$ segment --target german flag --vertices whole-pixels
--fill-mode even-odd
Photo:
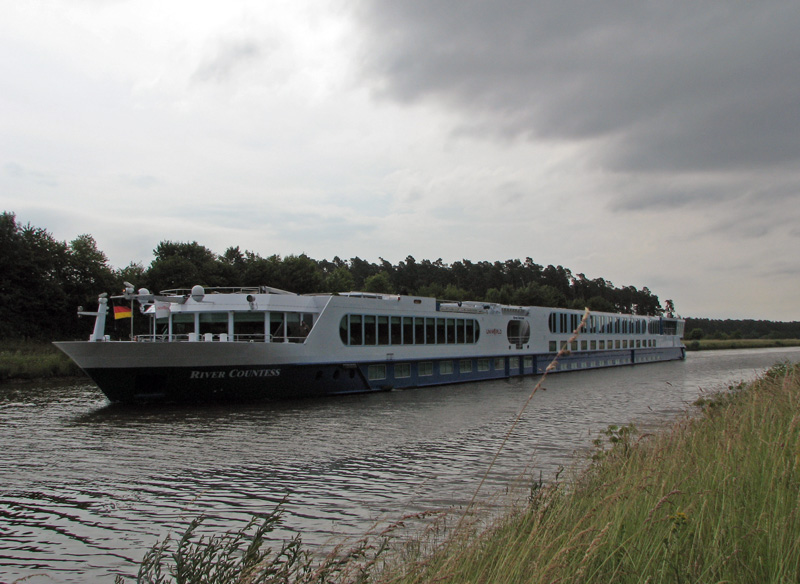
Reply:
[[[114,316],[115,320],[123,319],[128,318],[132,318],[132,311],[130,307],[126,306],[114,306]]]

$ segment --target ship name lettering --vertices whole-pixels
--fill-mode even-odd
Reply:
[[[280,375],[280,369],[265,369],[243,370],[234,369],[230,371],[230,377],[233,378],[267,377],[275,377]]]

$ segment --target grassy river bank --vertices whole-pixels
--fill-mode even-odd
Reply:
[[[0,381],[38,379],[83,376],[82,371],[65,355],[50,343],[26,341],[0,341]]]
[[[241,531],[203,540],[195,535],[196,523],[181,538],[165,540],[152,548],[142,563],[138,582],[382,582],[398,584],[437,582],[453,583],[604,582],[634,583],[725,582],[779,583],[800,581],[800,364],[776,365],[754,383],[742,384],[698,402],[699,409],[654,434],[639,435],[631,428],[609,427],[582,469],[549,485],[533,484],[529,497],[484,530],[453,527],[468,522],[458,515],[444,518],[450,529],[434,526],[411,542],[396,537],[391,527],[349,546],[341,546],[322,561],[304,551],[299,537],[277,550],[267,548],[264,538],[279,521],[279,512]]]

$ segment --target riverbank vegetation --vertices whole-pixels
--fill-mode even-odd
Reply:
[[[716,339],[684,340],[687,350],[692,351],[715,350],[738,349],[765,348],[795,347],[800,345],[800,339]]]
[[[189,574],[204,574],[203,582],[379,582],[396,584],[482,582],[504,583],[553,582],[746,582],[761,583],[800,582],[800,364],[777,365],[753,383],[731,386],[727,392],[698,400],[699,414],[687,415],[656,434],[637,434],[629,427],[610,427],[599,439],[588,463],[571,477],[547,484],[533,483],[528,499],[480,533],[454,529],[444,540],[436,529],[433,537],[404,542],[392,539],[392,528],[337,550],[324,560],[314,561],[298,537],[279,548],[267,549],[264,537],[279,520],[278,514],[267,517],[251,536],[245,530],[209,539],[196,538],[194,522],[181,540],[159,542],[144,559],[138,582],[180,582]]]
[[[64,354],[51,344],[29,341],[12,342],[6,341],[0,341],[0,381],[72,377],[84,375],[82,371]]]

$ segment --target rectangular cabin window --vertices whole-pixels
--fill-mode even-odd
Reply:
[[[391,317],[391,328],[390,332],[391,342],[392,345],[398,345],[402,344],[402,334],[401,317]]]
[[[604,350],[605,348],[605,342],[604,340],[600,340],[599,343],[599,348],[600,350]]]
[[[414,344],[414,336],[413,317],[402,317],[403,335],[403,344],[405,345]]]
[[[590,343],[590,349],[592,350],[596,350],[597,348],[597,341],[595,340],[591,340]]]
[[[271,342],[281,342],[285,341],[286,333],[284,317],[284,313],[280,312],[270,312],[270,338]]]
[[[418,376],[433,376],[433,362],[420,362],[418,365]]]
[[[368,367],[368,378],[370,381],[386,379],[386,365],[382,364],[373,364]]]
[[[509,369],[513,372],[518,371],[519,367],[519,358],[517,357],[510,357],[509,360]]]
[[[582,340],[581,343],[581,349],[579,350],[586,351],[588,347],[588,343],[586,340]]]
[[[440,375],[448,375],[453,373],[454,369],[453,361],[439,361],[439,371]]]
[[[445,319],[441,318],[436,318],[436,338],[437,344],[445,344],[446,342],[445,323]]]
[[[485,372],[490,370],[490,363],[489,359],[478,359],[477,362],[477,371],[481,372]]]
[[[184,335],[195,332],[194,319],[194,315],[189,313],[172,313],[173,330],[173,334],[178,335]]]
[[[364,345],[377,345],[377,320],[376,316],[370,315],[363,316],[364,322]]]
[[[447,335],[447,344],[456,344],[455,325],[455,319],[449,318],[446,319]]]
[[[209,333],[213,335],[226,334],[228,331],[228,319],[227,312],[210,312],[208,313],[200,313],[200,329],[198,332],[202,335]]]
[[[468,344],[475,344],[475,320],[466,320],[465,325],[465,342]]]
[[[411,367],[409,363],[399,363],[394,365],[394,376],[396,379],[403,378],[409,378],[411,375]]]
[[[359,346],[363,344],[363,330],[362,315],[350,315],[349,322],[349,346]]]
[[[570,350],[573,351],[577,351],[578,349],[578,341],[572,341]]]
[[[425,344],[425,319],[420,317],[414,317],[415,340],[415,344]]]
[[[425,318],[425,326],[426,344],[432,345],[436,343],[436,333],[435,318]]]
[[[523,366],[525,369],[529,369],[533,367],[533,357],[531,356],[525,356],[523,359]]]
[[[557,350],[557,341],[552,340],[550,341],[549,342],[549,352],[556,352]]]
[[[389,345],[390,340],[389,333],[389,316],[379,316],[377,321],[378,325],[378,345]]]
[[[621,340],[615,340],[615,348],[617,349],[621,348],[620,341]]]
[[[499,357],[501,358],[495,358],[494,361],[494,367],[495,371],[505,371],[505,358]]]
[[[233,318],[234,322],[234,339],[240,341],[263,341],[265,337],[265,314],[262,312],[234,312]]]
[[[456,319],[456,344],[464,344],[465,340],[464,333],[464,319]]]
[[[461,374],[468,373],[472,372],[472,361],[470,360],[461,360],[459,363],[459,371]]]

